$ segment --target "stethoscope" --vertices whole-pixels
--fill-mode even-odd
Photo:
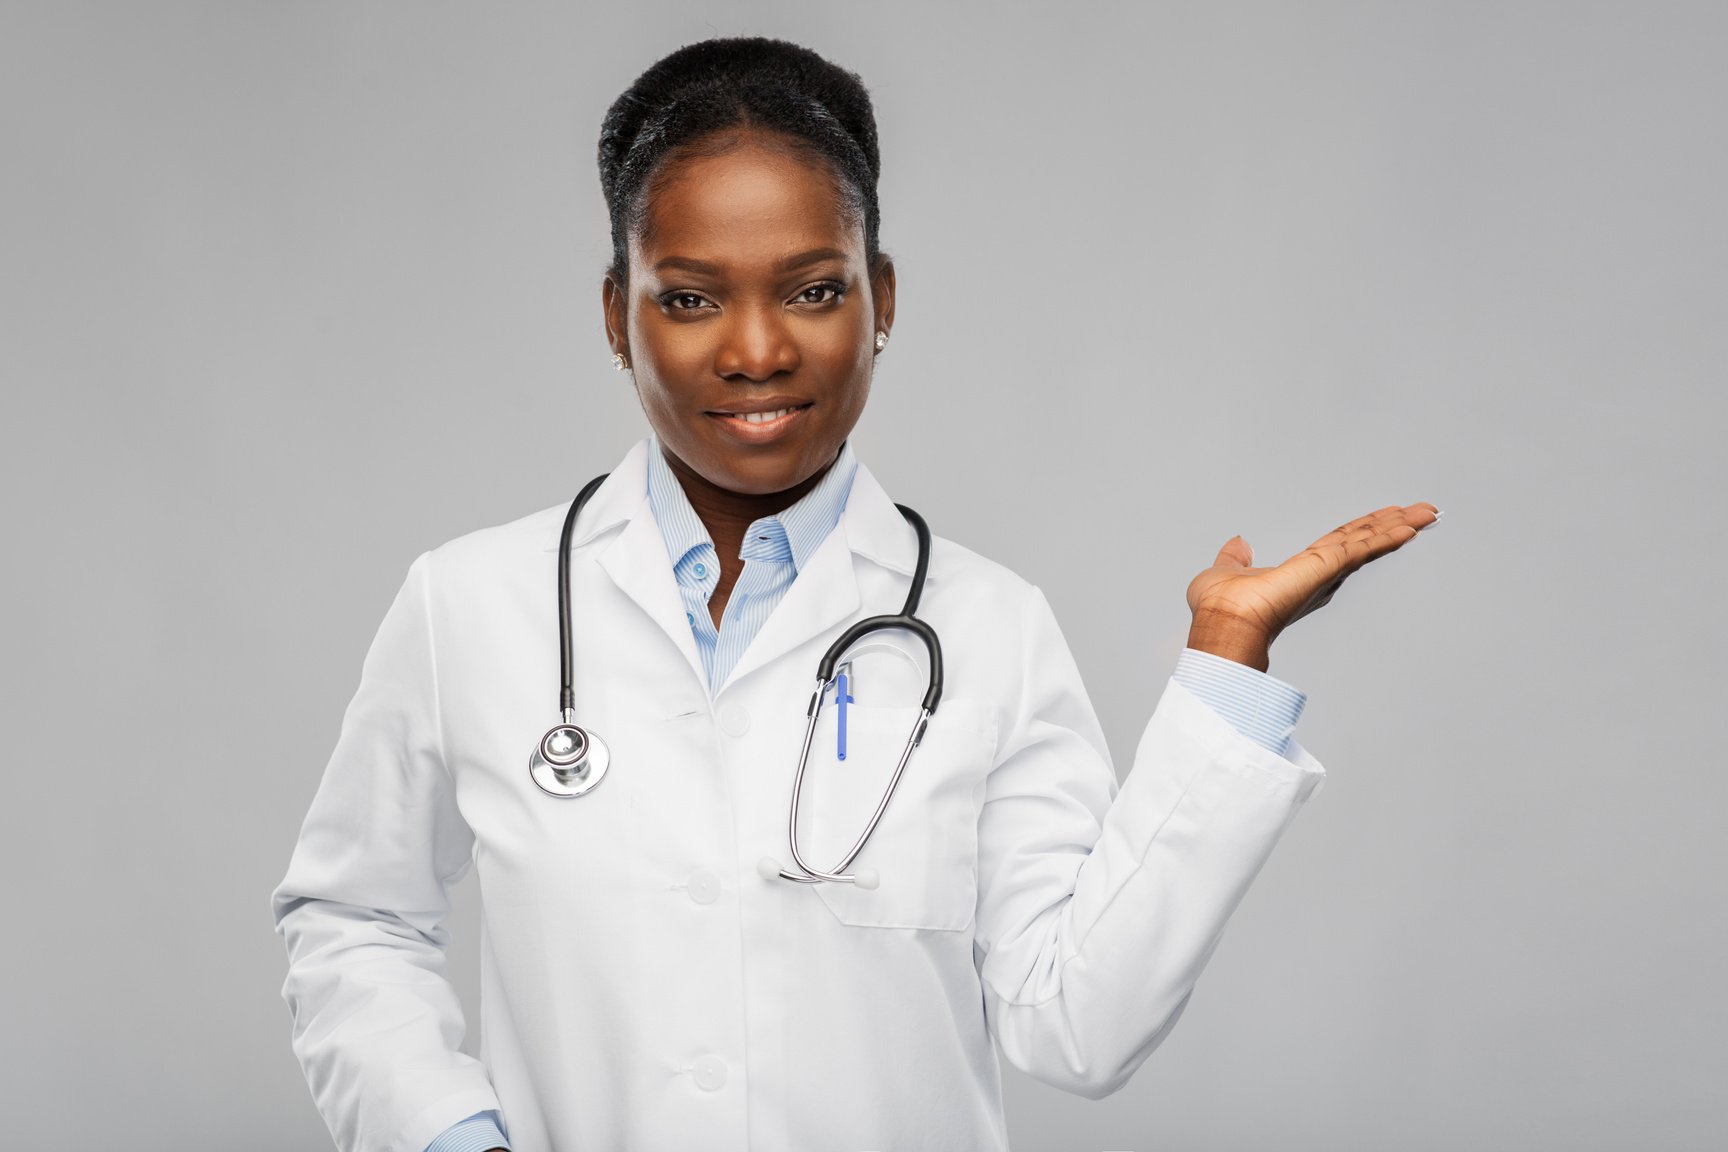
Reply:
[[[777,861],[764,856],[757,869],[764,878],[779,877],[803,883],[846,882],[868,889],[878,886],[880,876],[870,867],[846,872],[875,831],[916,748],[921,741],[942,694],[943,676],[940,642],[933,628],[915,615],[925,583],[930,551],[930,534],[924,519],[910,507],[895,505],[917,534],[918,554],[907,598],[899,614],[871,616],[850,626],[827,650],[819,665],[815,688],[807,709],[807,722],[793,785],[788,826],[789,847],[798,872],[782,868]],[[835,674],[847,650],[869,634],[892,628],[909,630],[923,642],[929,656],[928,688],[894,771],[863,832],[838,863],[828,870],[812,868],[801,854],[798,843],[798,816],[803,783],[817,725],[828,691],[840,687]],[[611,762],[609,748],[595,732],[575,723],[569,569],[573,530],[581,510],[608,474],[591,479],[571,504],[562,526],[558,572],[558,596],[561,662],[560,721],[539,739],[530,760],[530,776],[543,792],[558,799],[585,796],[605,777]]]

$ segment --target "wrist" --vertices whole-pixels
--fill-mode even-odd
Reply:
[[[1240,663],[1263,673],[1268,671],[1270,639],[1261,628],[1238,619],[1201,613],[1194,616],[1187,643],[1189,648]]]

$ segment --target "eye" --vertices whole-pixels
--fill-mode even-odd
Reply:
[[[798,303],[819,305],[838,302],[845,294],[845,285],[837,281],[821,281],[802,289],[794,298],[794,302]]]
[[[666,294],[658,298],[658,302],[664,307],[671,311],[684,311],[688,312],[700,310],[709,303],[706,298],[697,293],[685,291],[679,291]]]

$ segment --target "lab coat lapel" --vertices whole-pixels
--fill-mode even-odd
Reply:
[[[647,454],[649,441],[645,438],[636,443],[593,496],[583,513],[572,543],[573,555],[599,536],[623,522],[624,528],[609,541],[598,542],[597,562],[612,580],[668,637],[683,656],[700,684],[707,682],[664,543],[647,494]],[[562,528],[561,517],[550,531],[544,547],[556,553]]]
[[[860,463],[856,472],[840,527],[845,533],[851,550],[891,570],[909,577],[914,571],[917,554],[916,533],[867,467]],[[872,610],[871,615],[898,611],[901,605],[897,603]],[[935,572],[929,572],[927,582],[935,579]]]
[[[916,555],[916,536],[869,471],[859,463],[841,520],[823,541],[739,659],[721,690],[796,648],[857,616],[861,601],[854,561],[855,553],[907,575],[912,572]],[[900,602],[872,608],[871,615],[898,611]],[[808,671],[812,683],[817,672],[814,658]]]
[[[706,684],[706,677],[661,533],[646,494],[644,478],[644,491],[640,504],[621,533],[598,557],[598,562],[611,578],[668,637],[684,657],[699,683]]]

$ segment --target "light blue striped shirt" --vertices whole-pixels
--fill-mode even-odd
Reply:
[[[810,492],[783,512],[756,520],[748,529],[740,556],[746,562],[716,630],[707,606],[718,579],[717,549],[664,458],[657,437],[651,437],[648,456],[648,496],[663,537],[711,690],[720,685],[801,570],[842,517],[857,464],[848,440],[828,473]],[[1235,661],[1184,647],[1171,677],[1197,696],[1245,736],[1274,752],[1284,756],[1307,697],[1292,685]],[[485,1111],[458,1123],[435,1139],[425,1152],[479,1152],[508,1146],[496,1111]]]
[[[781,512],[755,520],[747,529],[738,557],[746,562],[726,602],[720,626],[716,629],[708,607],[720,575],[717,550],[709,533],[665,459],[658,438],[651,435],[648,454],[648,497],[661,532],[712,695],[717,691],[794,580],[841,519],[858,463],[849,441],[843,443],[835,461],[814,488]]]
[[[441,1133],[427,1148],[425,1152],[484,1152],[496,1148],[511,1148],[502,1130],[502,1123],[496,1110],[486,1110],[459,1122]]]

